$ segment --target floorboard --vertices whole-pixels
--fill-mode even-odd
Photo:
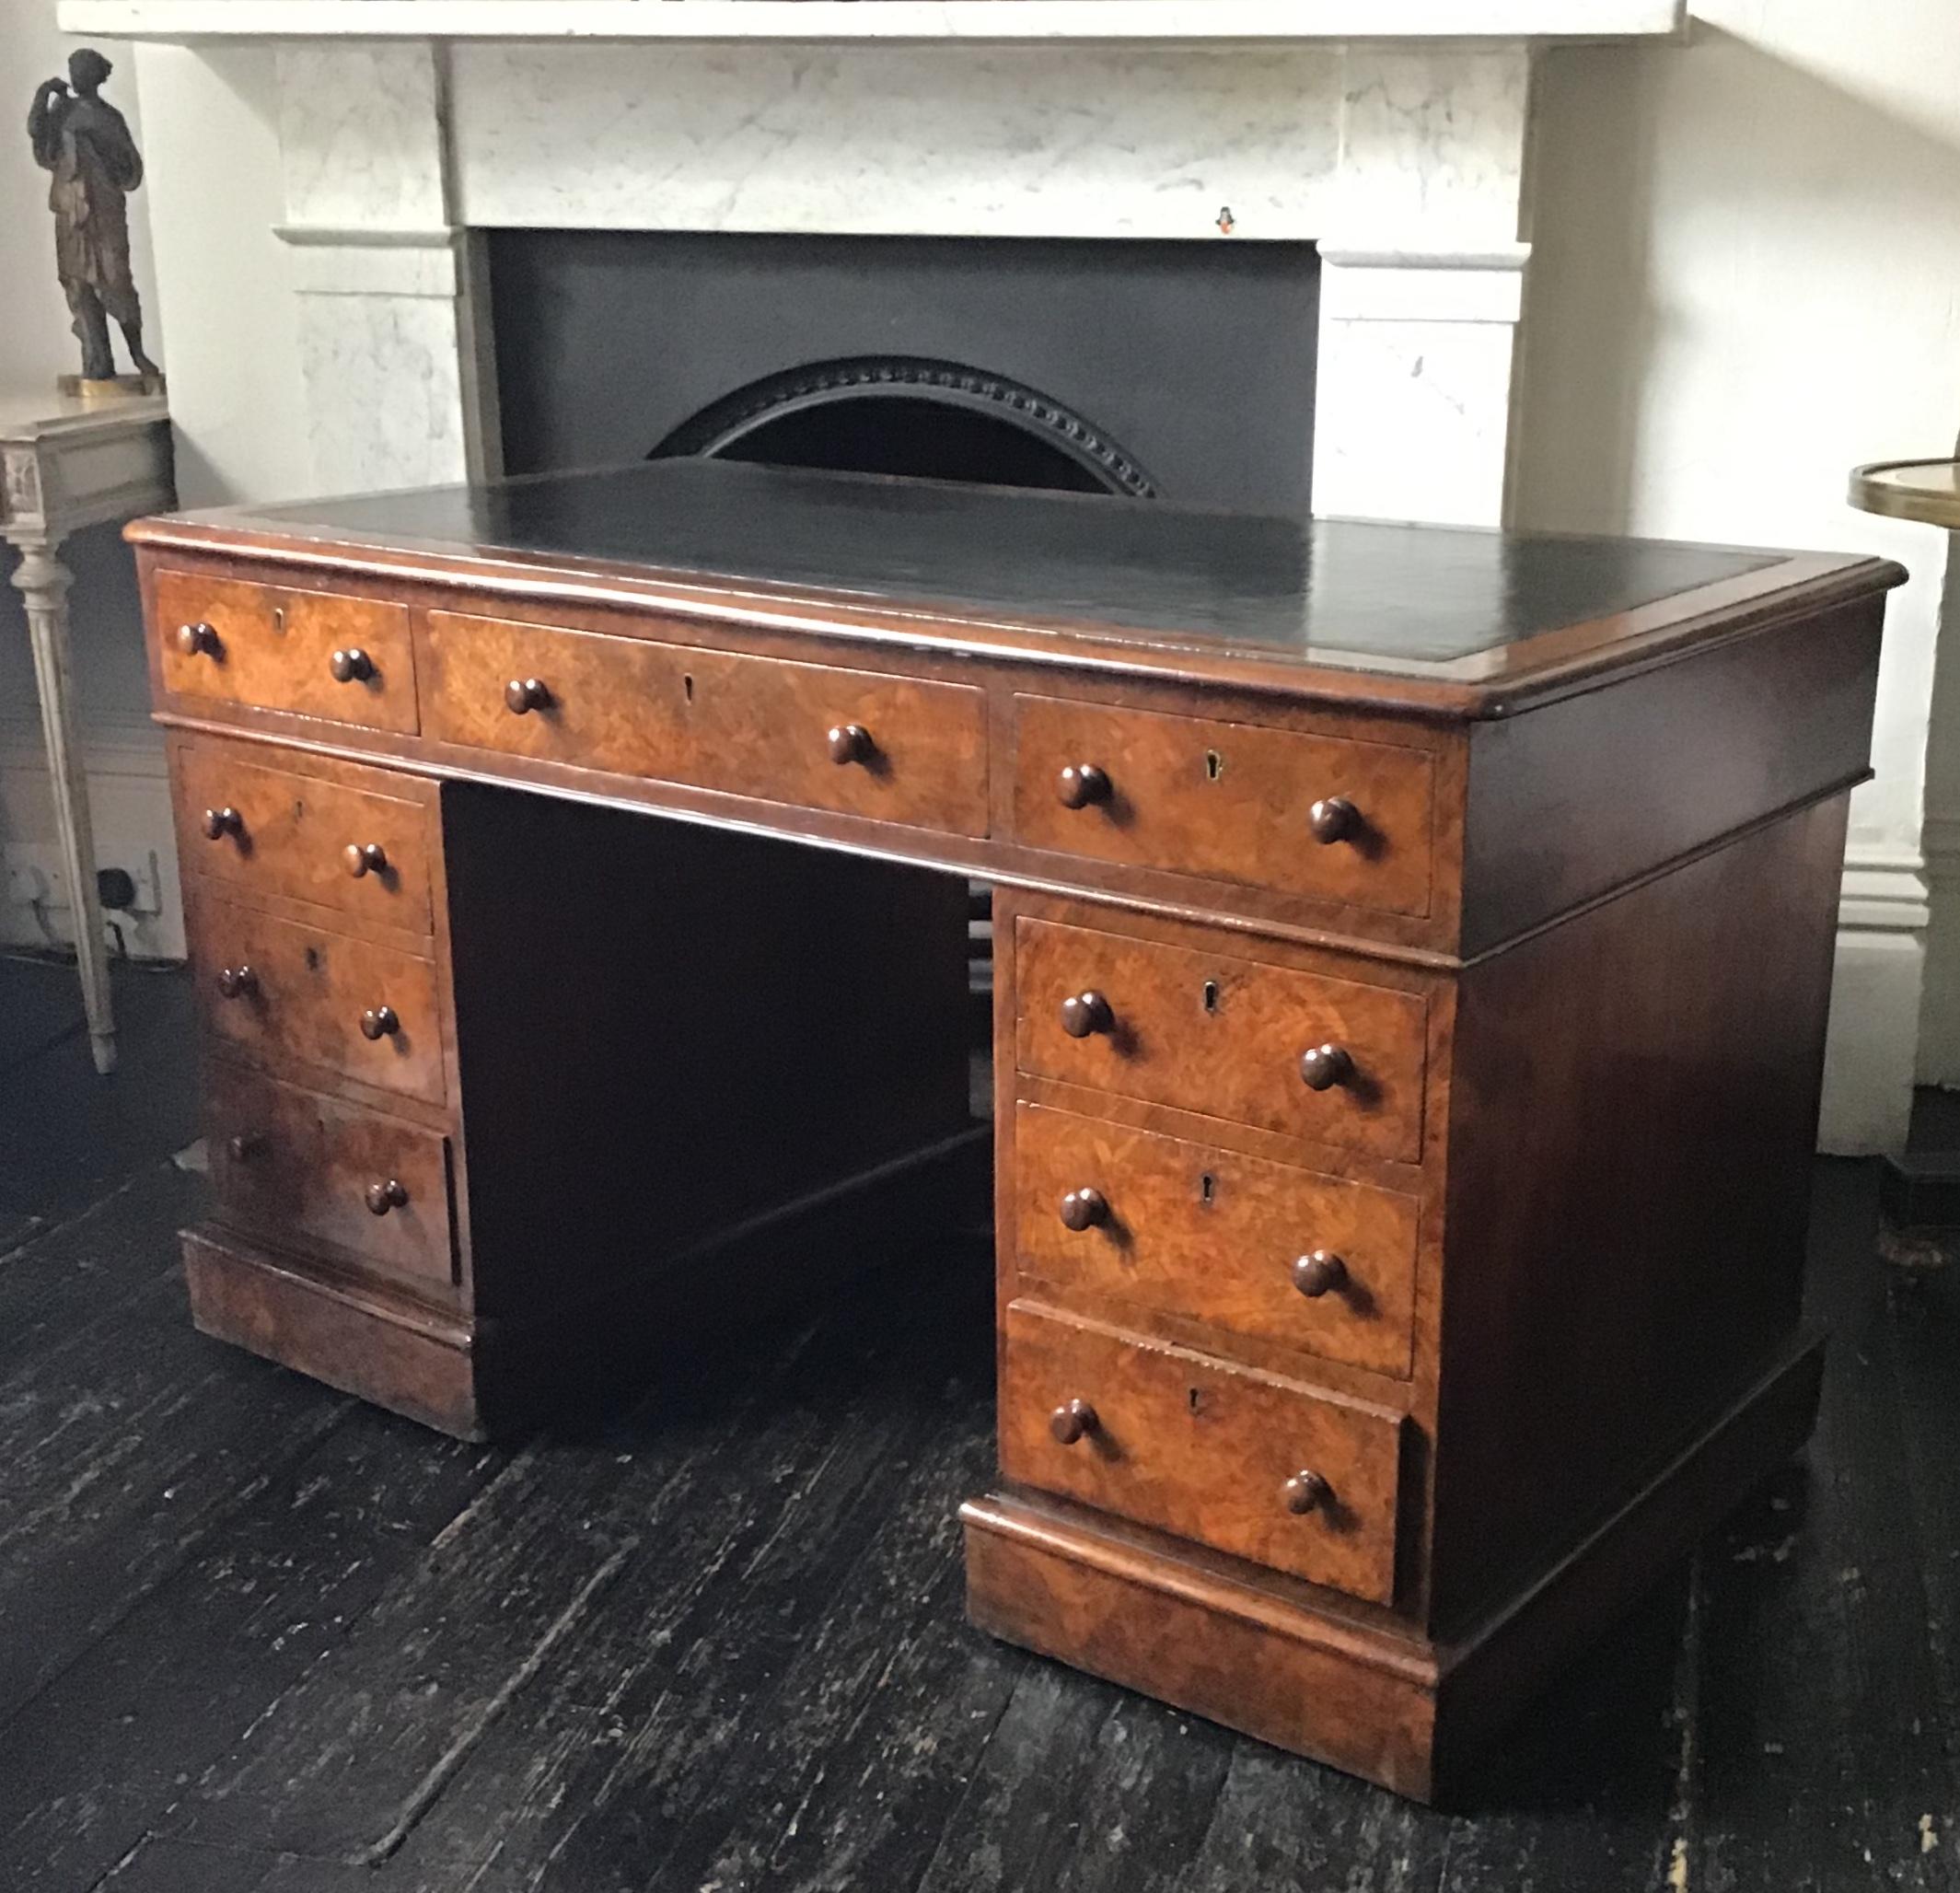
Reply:
[[[150,1162],[161,1161],[197,1135],[191,989],[184,975],[122,961],[111,968],[121,1065],[106,1078],[94,1071],[72,964],[0,956],[0,1016],[57,1018],[74,1007],[66,1030],[16,1029],[0,1057],[0,1217],[15,1225],[10,1241],[0,1220],[0,1249],[11,1247],[34,1228],[79,1211]]]
[[[1836,1334],[1814,1445],[1559,1684],[1489,1758],[1466,1809],[1432,1813],[975,1634],[962,1620],[955,1504],[992,1469],[987,1233],[956,1226],[807,1316],[698,1355],[628,1411],[496,1450],[459,1446],[195,1335],[186,1320],[172,1231],[199,1210],[202,1179],[169,1160],[195,1132],[184,981],[125,970],[125,1069],[105,1084],[93,1074],[51,966],[0,963],[0,1886],[9,1893],[1621,1893],[1621,1889],[1955,1889],[1960,1773],[1960,1277],[1937,1240],[1878,1253],[1873,1171],[1820,1163],[1813,1248],[1814,1311]]]

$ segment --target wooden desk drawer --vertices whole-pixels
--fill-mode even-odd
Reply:
[[[383,1270],[446,1284],[455,1280],[447,1139],[438,1134],[215,1061],[207,1074],[211,1175],[225,1216],[279,1241],[299,1237],[337,1248]]]
[[[187,916],[200,1001],[207,1028],[241,1053],[267,1060],[292,1059],[335,1071],[364,1083],[435,1104],[444,1100],[446,1086],[435,970],[429,958],[270,916],[208,895],[197,895],[189,902]]]
[[[428,733],[444,741],[968,835],[987,831],[985,696],[979,689],[431,611],[426,622]],[[831,733],[853,726],[866,734],[863,756],[833,758]],[[539,707],[514,712],[506,692],[529,679],[540,686]]]
[[[1015,835],[1025,844],[1164,870],[1221,878],[1370,910],[1422,916],[1430,907],[1434,767],[1430,756],[1413,749],[1243,724],[1117,709],[1079,702],[1020,696],[1015,701]],[[1085,764],[1100,772],[1103,797],[1072,807],[1062,797],[1061,772]],[[1351,832],[1317,839],[1309,811],[1338,797],[1351,805]]]
[[[1000,1396],[1000,1460],[1005,1476],[1378,1603],[1393,1602],[1401,1418],[1387,1410],[1320,1393],[1297,1383],[1018,1301],[1006,1310]]]
[[[1409,1196],[1060,1110],[1024,1104],[1016,1109],[1013,1155],[1018,1260],[1023,1272],[1065,1287],[1073,1285],[1404,1378],[1410,1368],[1418,1203]]]
[[[304,900],[422,935],[432,932],[429,807],[254,759],[266,753],[234,743],[179,738],[174,747],[174,789],[180,857],[185,868],[242,890]],[[362,872],[351,872],[349,849],[355,851]]]
[[[1016,923],[1015,975],[1018,995],[1017,1060],[1023,1071],[1406,1162],[1421,1157],[1426,1006],[1419,995],[1214,954],[1024,917]],[[1316,1090],[1303,1076],[1303,1055],[1325,1046],[1335,1047],[1335,1082]],[[1086,1010],[1095,1028],[1073,1037],[1063,1017],[1066,1005],[1079,1026]],[[1085,993],[1100,999],[1097,1008],[1073,1005]]]
[[[166,571],[156,579],[155,621],[164,689],[181,694],[284,711],[382,730],[412,734],[418,726],[412,649],[406,609],[392,603]]]

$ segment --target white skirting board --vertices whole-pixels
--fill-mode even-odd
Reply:
[[[1921,863],[1916,853],[1854,848],[1848,858],[1843,884],[1818,1144],[1827,1154],[1850,1156],[1900,1152],[1905,1146],[1916,1073],[1929,906]]]
[[[1960,1087],[1960,818],[1934,812],[1930,807],[1921,830],[1931,923],[1926,935],[1927,948],[1918,1046],[1918,1082],[1950,1088]]]
[[[98,865],[124,867],[139,884],[136,912],[109,916],[120,935],[121,949],[135,959],[178,960],[185,956],[180,883],[162,731],[144,718],[90,724],[82,735]],[[0,946],[73,946],[74,925],[58,869],[53,807],[38,719],[0,717],[0,860],[6,871],[0,882]]]

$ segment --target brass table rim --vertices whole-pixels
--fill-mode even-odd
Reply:
[[[1869,463],[1851,470],[1848,497],[1852,505],[1867,512],[1934,525],[1951,530],[1960,530],[1960,478],[1943,494],[1884,482],[1879,476],[1912,470],[1960,470],[1960,459],[1950,456],[1900,459]]]

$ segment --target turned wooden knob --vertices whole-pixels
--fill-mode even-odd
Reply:
[[[1292,1279],[1297,1292],[1309,1298],[1318,1298],[1345,1283],[1348,1272],[1344,1261],[1338,1254],[1323,1249],[1316,1249],[1296,1259],[1292,1266]]]
[[[1061,1021],[1065,1033],[1072,1038],[1081,1039],[1096,1033],[1108,1033],[1114,1025],[1113,1013],[1106,998],[1100,993],[1091,990],[1065,998],[1061,1006]]]
[[[1110,1209],[1105,1197],[1091,1186],[1068,1191],[1061,1200],[1060,1214],[1063,1225],[1072,1231],[1081,1232],[1107,1222]]]
[[[1363,825],[1360,811],[1352,802],[1341,796],[1314,801],[1308,811],[1309,827],[1316,841],[1325,845],[1351,839],[1360,831]]]
[[[1068,808],[1076,809],[1108,802],[1111,793],[1111,782],[1105,771],[1092,763],[1069,764],[1061,771],[1057,780],[1058,799]]]
[[[255,1132],[231,1135],[226,1141],[225,1148],[228,1156],[235,1163],[248,1162],[258,1156],[265,1147],[265,1139]]]
[[[1325,1091],[1348,1081],[1353,1074],[1353,1063],[1350,1054],[1340,1045],[1329,1042],[1309,1050],[1302,1054],[1300,1062],[1301,1075],[1307,1087],[1316,1091]]]
[[[335,681],[342,683],[364,682],[372,679],[376,673],[374,663],[368,654],[358,646],[334,650],[331,655],[329,664],[330,672]]]
[[[383,1216],[409,1202],[409,1194],[406,1189],[399,1180],[391,1179],[385,1181],[377,1181],[368,1184],[365,1193],[365,1204],[370,1213],[377,1216]]]
[[[218,633],[209,622],[198,621],[180,625],[173,635],[177,649],[186,656],[203,655],[216,656],[221,647]]]
[[[203,834],[209,840],[217,841],[228,836],[242,836],[244,825],[241,815],[235,807],[227,806],[217,809],[207,808],[203,812],[201,824]]]
[[[1098,1422],[1095,1409],[1084,1399],[1071,1399],[1056,1408],[1050,1415],[1050,1429],[1054,1439],[1061,1445],[1072,1446],[1097,1429]]]
[[[551,693],[544,682],[537,678],[513,679],[506,683],[504,693],[505,707],[513,715],[522,715],[548,708],[552,703]]]
[[[221,995],[227,1000],[234,1000],[255,992],[259,985],[258,975],[249,964],[236,967],[226,966],[219,970],[216,982]]]
[[[399,1033],[400,1027],[399,1016],[390,1006],[383,1005],[364,1010],[359,1020],[359,1028],[364,1037],[371,1042],[377,1041],[382,1038]]]
[[[351,877],[360,878],[371,874],[382,874],[389,865],[388,857],[382,844],[370,842],[365,844],[350,843],[342,850],[342,858],[345,871]]]
[[[828,733],[829,752],[832,762],[841,765],[868,762],[875,753],[876,746],[869,731],[862,725],[852,723],[832,726]]]
[[[1324,1505],[1331,1496],[1331,1486],[1323,1476],[1310,1469],[1304,1469],[1295,1473],[1285,1481],[1282,1491],[1287,1510],[1296,1516],[1305,1515]]]

